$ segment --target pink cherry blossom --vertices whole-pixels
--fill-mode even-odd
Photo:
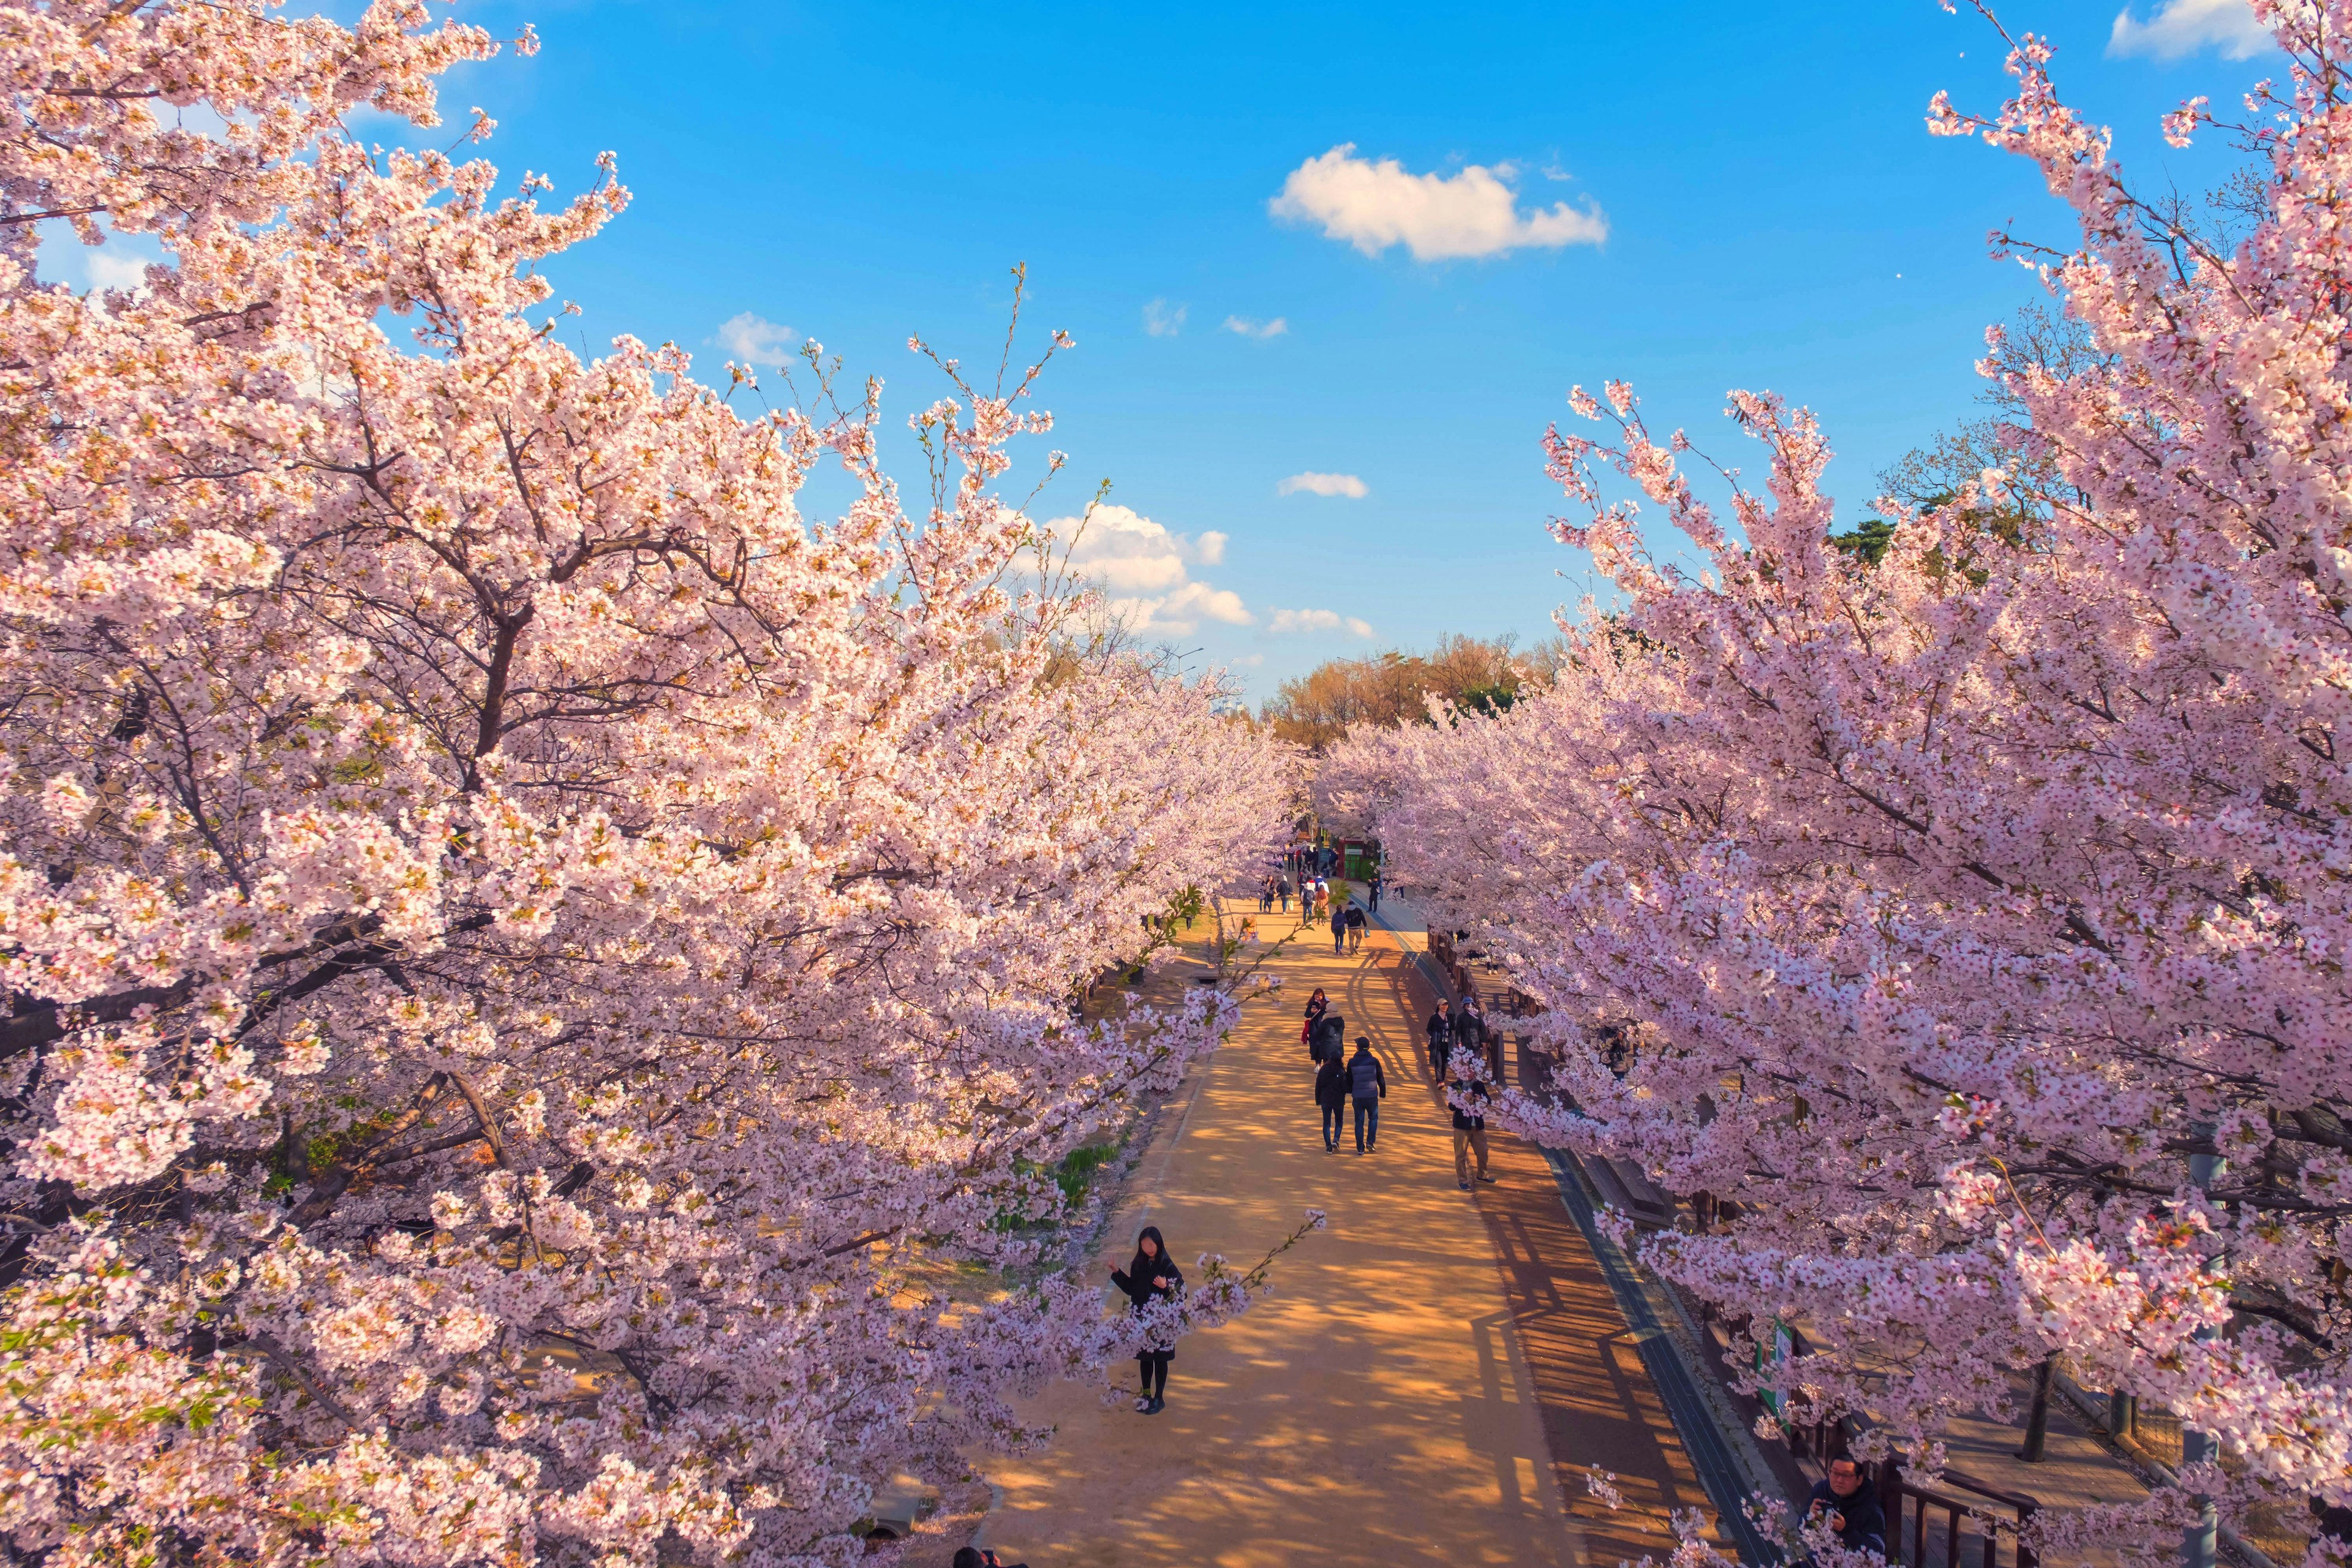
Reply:
[[[488,34],[380,0],[351,28],[242,0],[198,7],[0,0],[9,133],[0,138],[1,614],[0,967],[14,1002],[0,1051],[0,1531],[54,1563],[127,1562],[165,1531],[187,1557],[255,1563],[842,1563],[875,1489],[900,1471],[942,1480],[985,1446],[1036,1441],[1010,1400],[1047,1376],[1088,1375],[1131,1351],[1139,1322],[1055,1265],[1082,1225],[1049,1173],[1076,1143],[1117,1133],[1230,1026],[1240,1002],[1216,987],[1113,1024],[1075,1018],[1077,991],[1146,945],[1139,920],[1276,839],[1295,782],[1288,758],[1190,682],[1094,634],[1095,608],[1022,575],[1029,525],[993,489],[1047,419],[1030,402],[1039,366],[989,384],[956,374],[920,423],[932,464],[911,507],[881,461],[882,390],[836,388],[818,350],[791,405],[751,418],[693,379],[686,353],[623,338],[588,363],[560,342],[543,264],[626,205],[609,154],[570,203],[544,209],[484,162],[361,145],[343,122],[360,106],[432,126],[438,74],[497,52]],[[166,255],[140,291],[83,296],[33,277],[35,218],[150,237]],[[1216,1266],[1147,1330],[1165,1337],[1242,1310],[1267,1277]],[[804,515],[801,485],[824,461],[846,467],[857,495],[839,518]]]
[[[2046,1551],[2160,1547],[2200,1488],[2232,1519],[2260,1502],[2352,1504],[2352,1385],[2342,1369],[2352,1117],[2352,803],[2337,749],[2352,712],[2352,394],[2346,374],[2352,6],[2256,3],[2294,63],[2285,90],[2255,95],[2263,219],[2231,250],[2177,231],[2126,182],[2107,138],[2060,100],[2044,39],[2016,40],[2011,101],[1979,118],[1936,100],[1931,125],[2027,158],[2079,221],[2081,244],[2064,254],[1999,240],[2044,274],[2091,350],[2072,363],[2035,363],[1996,340],[1985,367],[2022,413],[2003,433],[2015,457],[1925,511],[1879,502],[1895,532],[1876,564],[1833,547],[1828,438],[1811,416],[1767,395],[1733,394],[1734,419],[1766,452],[1763,488],[1686,469],[1682,443],[1653,440],[1629,392],[1570,402],[1604,433],[1550,432],[1546,457],[1578,515],[1555,528],[1616,584],[1622,607],[1563,620],[1570,657],[1555,684],[1496,718],[1440,710],[1437,727],[1356,735],[1326,761],[1316,787],[1328,818],[1376,831],[1396,878],[1496,954],[1539,1003],[1556,1092],[1501,1095],[1494,1119],[1528,1135],[1633,1159],[1674,1193],[1708,1195],[1715,1224],[1643,1239],[1649,1263],[1761,1337],[1775,1319],[1802,1325],[1810,1352],[1739,1380],[1779,1389],[1796,1422],[1869,1411],[1867,1444],[1934,1469],[1943,1422],[1969,1409],[2009,1415],[2024,1372],[2055,1352],[2086,1386],[2126,1390],[2217,1436],[2230,1462],[2131,1508],[2038,1525]],[[1670,554],[1654,532],[1653,508],[1685,542]],[[2197,103],[2168,122],[2178,136],[2209,115]]]

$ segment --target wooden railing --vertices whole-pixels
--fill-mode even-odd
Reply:
[[[1973,1549],[1963,1538],[1980,1543],[1980,1568],[2037,1568],[2037,1556],[2020,1533],[2037,1513],[2040,1504],[2032,1497],[2000,1490],[1962,1472],[1946,1469],[1934,1488],[1912,1483],[1891,1459],[1877,1466],[1876,1486],[1886,1518],[1888,1562],[1912,1568],[1978,1568],[1963,1554]],[[1964,1533],[1963,1521],[1976,1526]]]

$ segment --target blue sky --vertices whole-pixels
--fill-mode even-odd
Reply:
[[[1858,517],[1881,466],[1969,412],[1983,328],[2032,295],[2025,271],[1986,258],[1986,230],[2010,220],[2063,244],[2071,231],[2024,162],[1923,131],[1932,92],[1988,110],[2004,96],[2000,43],[1982,21],[1921,0],[1847,0],[1847,4],[1120,6],[490,0],[458,13],[504,34],[534,22],[543,52],[458,72],[443,100],[453,125],[477,102],[500,122],[483,156],[577,190],[609,147],[635,201],[606,234],[552,268],[590,346],[623,331],[689,347],[713,379],[724,360],[814,336],[857,374],[880,374],[901,416],[944,389],[904,347],[910,331],[976,363],[1002,339],[1013,263],[1028,265],[1031,328],[1066,327],[1078,344],[1049,372],[1042,400],[1071,463],[1038,512],[1074,513],[1105,478],[1124,514],[1096,534],[1099,567],[1152,618],[1145,636],[1234,667],[1255,698],[1324,658],[1466,632],[1538,637],[1586,590],[1588,564],[1543,532],[1562,500],[1544,478],[1538,439],[1572,384],[1630,379],[1657,427],[1683,426],[1720,458],[1759,466],[1720,415],[1727,387],[1770,388],[1819,411],[1840,454],[1831,487]],[[2218,149],[2166,150],[2154,117],[2198,91],[2224,107],[2280,61],[2243,42],[2243,0],[2139,0],[2117,43],[2116,0],[2008,0],[2004,21],[2053,37],[2068,98],[2110,125],[2138,177],[2200,188],[2225,164]]]

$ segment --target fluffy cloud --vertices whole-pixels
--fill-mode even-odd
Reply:
[[[1188,313],[1190,306],[1180,304],[1171,307],[1164,299],[1154,299],[1143,307],[1144,329],[1148,335],[1158,337],[1172,337],[1180,333]]]
[[[1369,639],[1374,635],[1370,625],[1360,618],[1342,616],[1333,611],[1322,609],[1278,609],[1273,612],[1268,629],[1276,634],[1308,632],[1332,632],[1343,630],[1356,637]]]
[[[2248,0],[2162,0],[2156,13],[2145,24],[2136,19],[2128,6],[2116,16],[2107,51],[2110,56],[2149,56],[2163,60],[2181,59],[2207,47],[2217,47],[2227,59],[2246,59],[2273,46],[2273,36],[2254,16]]]
[[[1286,496],[1303,491],[1323,497],[1345,497],[1350,499],[1361,499],[1369,494],[1369,488],[1359,477],[1349,474],[1305,471],[1284,479],[1277,484],[1277,493]]]
[[[751,366],[781,367],[790,362],[790,348],[798,336],[790,328],[766,321],[751,311],[742,311],[721,324],[713,341],[737,361]]]
[[[111,247],[89,250],[84,260],[91,289],[144,291],[146,268],[151,264],[148,258],[121,252]]]
[[[1286,319],[1278,317],[1261,322],[1230,314],[1223,323],[1223,329],[1244,336],[1265,339],[1285,334],[1287,331]]]
[[[1191,567],[1220,565],[1228,536],[1213,530],[1193,536],[1177,534],[1125,506],[1105,504],[1094,507],[1087,516],[1055,519],[1045,525],[1067,552],[1071,571],[1104,591],[1109,610],[1136,633],[1190,634],[1203,618],[1243,626],[1255,620],[1237,595],[1190,578]]]
[[[1524,247],[1551,248],[1605,241],[1609,224],[1596,205],[1580,211],[1565,202],[1521,212],[1507,180],[1517,175],[1512,165],[1467,165],[1454,174],[1411,174],[1394,158],[1373,162],[1355,156],[1354,144],[1346,142],[1306,162],[1290,174],[1268,208],[1276,217],[1318,224],[1327,237],[1349,242],[1367,255],[1377,255],[1393,244],[1403,244],[1417,260],[1492,256]]]

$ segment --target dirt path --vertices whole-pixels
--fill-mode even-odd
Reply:
[[[1057,1425],[1049,1452],[988,1467],[1004,1493],[985,1538],[1006,1560],[1047,1568],[1214,1564],[1228,1568],[1410,1563],[1567,1565],[1664,1553],[1663,1509],[1704,1504],[1598,1273],[1536,1152],[1496,1136],[1497,1185],[1471,1197],[1455,1188],[1448,1121],[1429,1084],[1417,1020],[1425,1000],[1394,936],[1378,931],[1358,957],[1334,958],[1327,933],[1307,932],[1268,968],[1286,976],[1279,1002],[1252,1002],[1230,1042],[1195,1071],[1142,1159],[1113,1234],[1123,1243],[1144,1222],[1161,1226],[1180,1263],[1210,1250],[1245,1264],[1291,1229],[1307,1206],[1327,1210],[1331,1226],[1278,1262],[1278,1289],[1232,1326],[1186,1339],[1175,1358],[1165,1413],[1145,1418],[1078,1388],[1055,1390],[1037,1411]],[[1324,1152],[1298,1026],[1306,997],[1318,984],[1383,1061],[1391,1087],[1375,1153]],[[1610,1516],[1584,1496],[1582,1465],[1619,1473],[1632,1508]]]

